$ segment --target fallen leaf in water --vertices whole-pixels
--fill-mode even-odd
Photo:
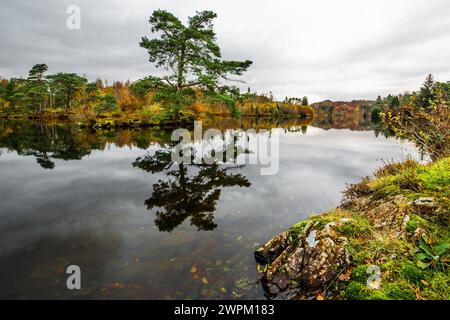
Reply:
[[[243,238],[242,237],[241,235],[237,237],[236,240],[239,241]]]
[[[221,289],[220,287],[220,291],[223,293],[227,293],[227,292],[226,288],[222,287]]]
[[[135,284],[132,286],[134,289],[143,290],[146,288],[142,285],[140,284]]]
[[[204,277],[202,278],[202,282],[204,285],[208,285],[208,281],[206,277]]]
[[[236,286],[237,288],[246,290],[247,289],[252,285],[252,282],[249,278],[245,277],[236,281]]]
[[[173,258],[168,261],[171,263],[173,262],[176,261],[176,258]]]
[[[56,270],[55,275],[56,277],[65,273],[65,271],[66,271],[64,267],[60,267]]]
[[[195,273],[197,270],[196,266],[192,266],[190,270],[190,273]]]
[[[114,283],[113,286],[113,288],[117,289],[121,289],[125,286],[124,285],[123,283]]]

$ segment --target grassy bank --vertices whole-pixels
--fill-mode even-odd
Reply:
[[[261,275],[261,281],[268,295],[275,298],[292,299],[450,299],[450,278],[449,274],[450,250],[449,221],[450,205],[450,103],[448,84],[436,82],[429,76],[420,91],[409,96],[405,99],[395,99],[379,113],[385,127],[399,137],[413,142],[422,155],[429,157],[431,161],[425,164],[410,160],[399,163],[388,163],[374,173],[372,177],[365,177],[359,183],[350,185],[345,189],[341,205],[333,210],[314,216],[293,226],[288,230],[278,235],[256,250],[255,255]]]
[[[175,120],[167,114],[165,109],[161,107],[158,103],[149,102],[149,104],[142,106],[139,110],[129,111],[103,112],[99,114],[85,110],[69,112],[61,108],[45,110],[38,114],[28,112],[2,113],[0,110],[0,118],[7,119],[50,121],[57,120],[66,120],[76,122],[86,126],[102,128],[111,127],[117,128],[154,126],[155,125],[167,125],[171,126],[187,124],[191,123],[196,120],[202,120],[213,117],[247,118],[270,119],[289,119],[293,118],[310,119],[314,117],[314,111],[312,107],[273,102],[245,102],[245,104],[239,106],[239,111],[237,115],[232,116],[225,106],[217,105],[208,105],[197,102],[190,106],[180,111],[180,116]]]
[[[364,178],[360,183],[347,186],[342,203],[338,208],[322,214],[314,216],[291,227],[288,231],[289,239],[276,259],[270,259],[262,272],[262,278],[271,294],[284,294],[284,298],[350,299],[450,299],[449,253],[450,249],[449,227],[450,193],[450,156],[428,164],[420,164],[412,160],[408,160],[402,163],[390,163],[376,171],[373,176]],[[314,246],[310,246],[312,230],[315,232]],[[297,252],[301,253],[301,259],[294,259]],[[310,275],[308,268],[314,268]],[[342,249],[341,258],[337,253]],[[326,243],[327,247],[322,247],[322,242]]]

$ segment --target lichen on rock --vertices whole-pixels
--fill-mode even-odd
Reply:
[[[359,184],[349,185],[344,193],[344,199],[339,207],[326,213],[311,216],[308,220],[297,223],[288,230],[276,236],[255,252],[258,262],[265,267],[260,269],[260,280],[269,298],[276,299],[450,299],[450,279],[448,271],[450,259],[449,219],[450,215],[450,158],[445,158],[434,163],[420,164],[410,160],[400,164],[391,163],[378,170],[373,178],[364,178]],[[371,271],[377,270],[377,277],[370,283]]]
[[[305,227],[302,233],[296,236],[295,246],[292,244],[285,249],[269,266],[263,274],[261,280],[269,296],[273,297],[282,292],[289,291],[291,294],[295,292],[297,298],[309,298],[314,297],[318,290],[324,289],[335,278],[348,266],[350,262],[348,253],[346,249],[347,242],[347,238],[340,236],[334,229],[351,220],[346,221],[330,222],[321,227],[319,223],[311,223]],[[277,244],[279,239],[287,236],[284,234],[279,234],[262,247],[256,252],[267,251],[270,246]]]

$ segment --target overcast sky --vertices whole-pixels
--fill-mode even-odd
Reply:
[[[331,100],[374,99],[379,94],[397,93],[418,88],[428,72],[442,81],[450,80],[450,0],[379,0],[373,1],[351,0],[190,0],[98,0],[0,0],[0,77],[25,76],[34,63],[47,63],[50,72],[75,72],[86,75],[89,79],[134,80],[158,72],[148,62],[147,52],[137,45],[143,35],[150,36],[149,17],[154,9],[167,9],[183,20],[197,11],[212,10],[218,14],[215,24],[218,41],[225,59],[250,59],[255,63],[243,78],[252,90],[267,93],[271,90],[277,98],[308,95],[311,101]],[[66,27],[67,7],[72,4],[81,7],[81,30],[70,30]]]

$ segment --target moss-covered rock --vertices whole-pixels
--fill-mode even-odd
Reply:
[[[373,178],[365,177],[361,183],[347,186],[341,207],[297,223],[288,230],[288,237],[292,240],[276,258],[262,269],[262,278],[265,288],[272,297],[296,299],[308,299],[316,297],[334,299],[400,300],[421,299],[450,299],[449,257],[450,247],[449,227],[450,169],[450,158],[445,158],[433,163],[423,165],[409,159],[403,163],[390,163],[376,171]]]

